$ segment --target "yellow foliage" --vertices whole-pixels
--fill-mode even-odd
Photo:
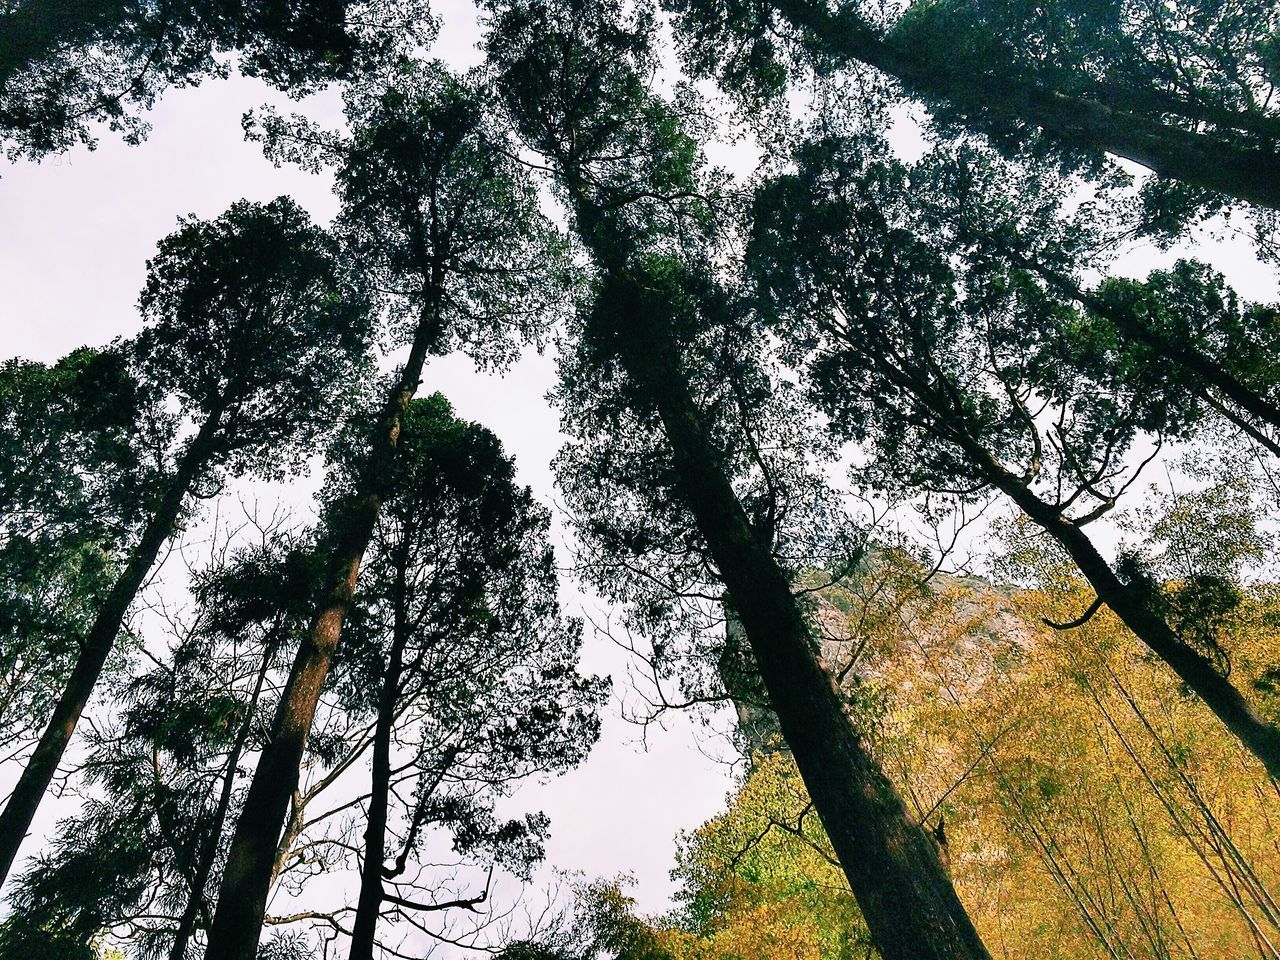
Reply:
[[[861,677],[855,700],[879,755],[924,827],[940,837],[958,889],[988,945],[999,958],[1280,958],[1280,825],[1275,814],[1280,791],[1210,713],[1104,609],[1077,630],[1051,631],[1042,620],[1068,621],[1088,606],[1093,596],[1068,577],[1046,577],[1043,590],[1001,591],[952,580],[931,591],[914,590],[903,577],[872,604],[858,602],[859,589],[835,592],[819,614],[833,671],[850,664]],[[684,881],[684,908],[650,928],[670,960],[850,960],[872,956],[864,927],[788,753],[761,753],[726,811],[684,838],[675,875]],[[1275,716],[1280,680],[1266,672],[1280,660],[1280,590],[1252,589],[1221,637],[1239,687],[1256,692],[1258,709]],[[840,643],[842,617],[849,637],[872,638],[855,652]]]

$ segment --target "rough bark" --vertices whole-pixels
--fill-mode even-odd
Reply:
[[[896,78],[912,93],[949,102],[968,117],[1025,124],[1039,128],[1050,138],[1069,147],[1096,149],[1136,162],[1158,175],[1265,207],[1280,208],[1280,153],[1276,149],[1232,144],[1210,134],[1195,132],[1101,102],[1039,87],[1025,80],[980,74],[959,64],[956,68],[924,59],[914,50],[894,42],[849,11],[833,11],[813,0],[771,0],[773,8],[789,23],[804,30],[830,54],[868,64]]]
[[[957,895],[930,836],[912,817],[860,734],[833,679],[821,661],[810,628],[770,547],[757,536],[712,444],[665,318],[651,315],[638,281],[621,288],[606,330],[596,331],[604,342],[613,342],[629,379],[658,413],[671,453],[682,498],[697,522],[750,644],[779,725],[880,954],[887,960],[985,960],[990,956]],[[571,168],[562,174],[574,199],[578,228],[600,267],[620,278],[627,276],[625,241],[610,242],[609,227],[601,211],[591,203],[589,190]]]
[[[154,565],[161,549],[176,530],[184,501],[196,479],[207,468],[220,422],[219,412],[212,412],[188,445],[119,577],[110,589],[81,646],[80,653],[47,724],[0,817],[0,886],[5,882],[41,802],[53,778],[113,648],[127,612]]]
[[[205,960],[254,960],[260,938],[277,846],[291,797],[298,784],[304,747],[354,592],[360,567],[376,524],[394,460],[402,418],[418,388],[429,347],[438,333],[437,302],[425,308],[408,359],[378,421],[377,433],[331,555],[324,601],[317,610],[297,652],[273,722],[271,736],[261,755],[233,837],[220,887]]]
[[[847,712],[837,687],[817,654],[808,625],[774,556],[757,538],[713,450],[677,360],[675,344],[663,335],[658,318],[627,317],[622,323],[646,323],[646,336],[629,336],[622,361],[629,375],[654,402],[670,444],[682,494],[708,545],[750,643],[779,724],[878,949],[885,960],[953,960],[989,957],[925,829],[913,821],[896,789],[882,771]]]

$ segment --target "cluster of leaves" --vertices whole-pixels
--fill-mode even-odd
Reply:
[[[96,125],[103,124],[136,144],[148,130],[143,113],[167,87],[191,85],[228,74],[232,55],[237,69],[296,95],[367,69],[371,51],[382,57],[430,40],[435,26],[424,4],[357,0],[325,0],[321,3],[302,3],[291,0],[203,0],[193,3],[154,3],[141,0],[39,0],[4,5],[0,16],[0,140],[9,159],[58,153],[78,144],[96,145]]]

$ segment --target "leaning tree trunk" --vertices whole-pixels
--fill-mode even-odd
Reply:
[[[361,472],[331,554],[325,599],[316,611],[296,655],[273,722],[270,739],[264,747],[234,833],[220,887],[205,960],[254,960],[261,934],[276,851],[291,796],[297,787],[304,747],[345,618],[351,604],[363,556],[371,540],[391,474],[403,416],[418,387],[429,348],[438,331],[438,299],[425,306],[405,366],[383,409],[365,468]]]
[[[1041,278],[1055,290],[1111,321],[1124,337],[1143,344],[1172,361],[1206,386],[1196,391],[1218,409],[1274,452],[1280,453],[1277,443],[1252,425],[1241,421],[1232,413],[1223,410],[1208,391],[1210,386],[1243,410],[1273,428],[1280,431],[1280,407],[1253,387],[1238,378],[1212,356],[1206,354],[1193,345],[1159,334],[1132,313],[1107,301],[1096,293],[1086,289],[1070,276],[1037,263],[1005,244],[1001,251],[1013,264]]]
[[[611,237],[609,223],[581,178],[563,168],[560,174],[574,200],[577,228],[601,269],[619,283],[612,288],[614,299],[596,321],[601,342],[613,343],[626,374],[659,416],[676,472],[679,492],[708,546],[750,644],[781,729],[880,954],[887,960],[988,960],[990,956],[957,895],[933,841],[912,817],[857,729],[832,676],[821,662],[808,624],[772,551],[756,534],[715,449],[691,392],[678,344],[638,279],[628,276],[626,241]]]
[[[42,800],[53,778],[112,650],[128,610],[151,570],[161,549],[175,531],[185,499],[195,481],[208,465],[220,421],[220,413],[212,412],[186,448],[122,573],[111,587],[82,645],[78,658],[40,738],[0,816],[0,886],[5,881]]]
[[[1113,610],[1123,623],[1187,684],[1249,752],[1262,762],[1271,778],[1280,779],[1280,730],[1260,717],[1237,688],[1213,666],[1209,659],[1183,641],[1153,607],[1145,589],[1122,581],[1083,530],[1024,484],[961,428],[946,432],[946,438],[958,444],[990,483],[1006,494],[1028,517],[1058,541],[1093,588],[1099,600]]]
[[[962,113],[978,121],[985,118],[1037,127],[1052,139],[1068,147],[1100,150],[1136,162],[1160,176],[1266,207],[1280,210],[1280,153],[1274,148],[1235,146],[1217,138],[1120,109],[1113,105],[1040,87],[1022,78],[1000,78],[922,58],[916,48],[888,38],[851,9],[832,9],[818,0],[770,0],[770,4],[789,24],[808,33],[829,55],[865,63],[894,77],[910,91],[928,98],[948,101]]]
[[[879,952],[887,960],[953,960],[990,957],[958,897],[930,837],[909,815],[904,803],[856,729],[833,680],[815,650],[811,631],[770,548],[758,540],[711,444],[679,363],[676,345],[663,329],[661,319],[640,313],[617,317],[635,332],[625,338],[621,360],[629,376],[656,407],[669,443],[682,495],[708,545],[750,644],[784,737],[833,846]]]

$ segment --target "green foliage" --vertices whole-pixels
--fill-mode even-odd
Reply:
[[[490,430],[457,418],[445,398],[438,394],[410,402],[403,418],[390,480],[344,632],[344,642],[330,677],[331,706],[348,715],[355,730],[369,720],[375,727],[373,753],[372,805],[379,804],[388,824],[374,855],[385,858],[383,880],[386,896],[408,896],[427,856],[447,840],[465,863],[496,864],[524,879],[541,859],[549,821],[541,812],[504,819],[496,806],[522,780],[564,772],[582,760],[599,734],[598,711],[608,691],[607,681],[577,672],[582,624],[561,615],[555,561],[548,539],[549,515],[515,479],[514,465]],[[298,855],[285,857],[282,872],[312,870],[307,851],[325,839],[338,843],[348,826],[338,819],[318,818],[297,841]],[[338,460],[324,499],[332,506],[325,516],[331,535],[360,468],[358,455]],[[340,769],[365,752],[365,742],[353,747],[348,734],[325,756],[314,737],[311,748],[325,768]],[[403,908],[388,900],[380,934],[390,942],[403,933]]]
[[[249,128],[250,136],[261,141],[269,158],[310,167],[335,166],[341,210],[334,226],[348,257],[359,263],[389,322],[391,344],[413,339],[413,331],[422,327],[429,352],[440,354],[463,348],[481,364],[499,364],[511,359],[521,338],[539,339],[565,290],[567,265],[562,240],[539,209],[535,190],[524,168],[512,157],[513,147],[477,82],[457,77],[437,62],[401,60],[392,71],[372,73],[347,87],[344,104],[350,137],[329,133],[298,117],[287,119],[268,112]]]
[[[96,145],[95,126],[103,122],[135,143],[148,131],[142,114],[167,87],[192,85],[228,73],[228,54],[234,53],[237,70],[297,94],[366,69],[371,56],[385,55],[386,48],[426,41],[435,27],[423,3],[394,4],[373,0],[324,0],[314,4],[291,0],[202,0],[178,4],[159,4],[136,0],[35,0],[4,5],[0,19],[0,137],[11,160],[23,155],[36,158],[81,144]]]
[[[1031,173],[1021,175],[981,150],[944,148],[908,167],[873,139],[844,136],[805,141],[795,153],[796,171],[768,181],[757,193],[748,265],[766,310],[776,317],[795,361],[809,366],[813,393],[841,437],[864,444],[872,455],[859,473],[872,487],[973,497],[1001,471],[1054,490],[1054,502],[1106,506],[1124,485],[1124,455],[1137,444],[1191,434],[1213,415],[1206,381],[1177,352],[1201,344],[1201,357],[1236,357],[1218,368],[1245,379],[1263,398],[1276,388],[1267,357],[1273,324],[1269,308],[1238,306],[1219,275],[1188,262],[1139,282],[1110,280],[1089,296],[1060,278],[1088,237],[1088,224],[1064,216],[1062,185]],[[1135,326],[1150,332],[1146,340],[1132,335]]]
[[[212,222],[189,219],[160,243],[148,266],[148,278],[139,306],[148,323],[133,347],[141,375],[151,388],[176,398],[182,411],[213,437],[205,454],[210,463],[234,473],[281,477],[293,469],[335,420],[360,381],[369,337],[368,306],[359,284],[339,258],[337,244],[291,200],[281,197],[264,206],[241,200]]]
[[[11,900],[12,914],[0,928],[0,956],[91,956],[102,939],[127,928],[127,946],[141,956],[167,956],[179,918],[193,900],[205,910],[209,872],[227,813],[219,808],[223,791],[235,786],[245,751],[261,746],[261,726],[273,707],[266,679],[280,667],[287,641],[305,625],[285,556],[295,556],[299,545],[278,532],[269,534],[260,548],[240,550],[225,563],[195,572],[198,605],[190,621],[179,623],[166,656],[122,684],[116,718],[89,735],[77,790],[88,796],[80,813],[59,823],[49,846],[18,879]],[[235,601],[252,589],[256,599],[250,608]]]
[[[569,326],[572,349],[563,351],[556,400],[569,441],[555,463],[580,546],[579,568],[607,598],[626,605],[624,626],[651,641],[654,655],[645,670],[658,685],[651,707],[660,712],[669,705],[663,686],[674,686],[670,702],[708,703],[722,697],[723,585],[680,483],[659,411],[663,391],[690,390],[709,446],[758,530],[787,571],[842,562],[861,542],[813,465],[830,455],[822,435],[812,430],[802,400],[779,375],[748,297],[715,266],[727,247],[735,209],[721,174],[708,168],[698,146],[699,121],[691,105],[654,96],[643,81],[655,60],[646,8],[628,10],[609,2],[534,3],[505,6],[495,15],[486,44],[499,91],[525,140],[552,165],[580,237],[600,270]],[[660,370],[639,371],[624,360],[661,343]]]
[[[73,353],[54,366],[12,360],[0,368],[0,739],[8,756],[42,723],[122,569],[139,583],[196,504],[238,478],[285,479],[329,449],[318,530],[234,549],[192,578],[193,613],[162,650],[148,627],[78,758],[67,788],[83,801],[10,888],[0,958],[182,955],[205,945],[227,841],[255,756],[276,739],[284,674],[316,611],[355,590],[329,677],[303,693],[320,704],[297,786],[274,860],[276,888],[307,903],[263,944],[261,957],[302,957],[346,934],[349,908],[311,911],[317,874],[374,865],[382,946],[406,951],[420,912],[480,906],[437,861],[452,845],[458,870],[495,865],[525,881],[543,857],[548,818],[505,810],[514,785],[574,767],[597,739],[607,683],[579,671],[583,626],[561,611],[549,520],[490,431],[460,419],[440,394],[412,401],[427,356],[462,351],[499,369],[555,331],[564,447],[555,466],[581,573],[644,642],[641,723],[673,708],[734,702],[744,723],[768,706],[758,664],[734,618],[718,557],[782,572],[868,748],[864,767],[891,770],[916,819],[932,833],[983,933],[1008,956],[1153,956],[1241,954],[1248,923],[1276,926],[1270,789],[1186,689],[1153,667],[1112,614],[1088,598],[1062,546],[1135,492],[1138,475],[1171,444],[1215,446],[1220,460],[1183,470],[1176,492],[1152,488],[1121,523],[1127,541],[1092,571],[1248,696],[1244,711],[1280,717],[1271,534],[1280,404],[1280,312],[1244,300],[1211,265],[1186,257],[1136,280],[1110,274],[1105,251],[1123,236],[1178,240],[1187,225],[1245,201],[1276,206],[1280,25],[1273,5],[1255,2],[932,0],[902,5],[669,0],[678,46],[694,77],[715,75],[774,147],[745,191],[703,155],[725,131],[695,88],[668,79],[655,6],[611,0],[485,0],[485,68],[461,77],[423,54],[436,26],[421,2],[25,0],[0,6],[0,136],[10,157],[38,157],[93,140],[100,123],[136,142],[158,94],[236,69],[298,95],[341,80],[345,122],[338,132],[266,111],[244,125],[272,161],[332,172],[340,208],[328,231],[287,198],[182,221],[149,263],[138,339]],[[758,756],[723,813],[679,841],[677,911],[643,918],[621,880],[584,885],[558,928],[501,952],[505,960],[861,960],[875,949],[793,762],[781,752]],[[1002,490],[1057,541],[1016,520],[997,563],[1036,590],[987,592],[971,578],[925,586],[902,536],[868,545],[826,474],[848,462],[857,495],[913,505],[934,530]],[[885,139],[903,94],[929,106],[929,150],[909,163]],[[388,391],[369,354],[408,347],[410,358]],[[1126,156],[1158,173],[1136,193],[1105,155]],[[546,214],[535,170],[543,169],[575,239]],[[295,772],[263,765],[281,809]]]
[[[943,135],[983,134],[1009,156],[1052,159],[1095,176],[1105,174],[1105,152],[1133,159],[1161,175],[1146,192],[1142,229],[1172,237],[1189,221],[1219,212],[1230,197],[1274,207],[1280,202],[1270,182],[1277,171],[1274,143],[1280,124],[1274,102],[1277,17],[1271,4],[1206,0],[1176,6],[1130,2],[1067,2],[1048,5],[1017,0],[929,1],[891,9],[866,2],[831,7],[802,0],[749,4],[728,0],[670,0],[667,5],[677,16],[682,56],[694,75],[719,77],[723,89],[754,107],[761,99],[780,98],[803,82],[806,73],[828,74],[870,66],[900,83],[907,94],[926,101]]]
[[[79,349],[53,366],[13,360],[0,367],[0,717],[9,749],[15,749],[43,721],[48,701],[56,695],[112,579],[120,552],[140,521],[139,503],[156,477],[143,452],[155,406],[129,365],[126,346],[115,344],[103,350]]]

